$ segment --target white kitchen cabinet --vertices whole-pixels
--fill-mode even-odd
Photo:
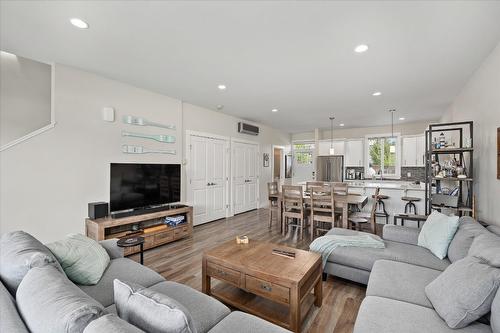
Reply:
[[[417,156],[416,166],[422,167],[425,166],[425,135],[421,135],[416,137],[416,158]]]
[[[364,166],[364,139],[355,139],[353,140],[347,140],[345,143],[345,159],[344,163],[346,167],[360,167]]]
[[[402,142],[403,140],[402,149],[402,158],[401,165],[404,167],[412,166],[416,166],[416,137],[412,136],[408,137],[403,137]]]
[[[425,153],[425,135],[419,135],[417,136],[407,136],[402,138],[402,158],[401,165],[404,167],[421,167],[425,165],[425,159],[424,161]]]
[[[330,150],[331,144],[330,140],[322,140],[318,142],[319,157],[320,156],[326,156],[330,155]],[[335,149],[334,155],[344,155],[345,153],[345,144],[344,140],[335,140],[333,141],[333,145],[334,151]]]

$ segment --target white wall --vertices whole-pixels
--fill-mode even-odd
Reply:
[[[0,50],[0,66],[2,73],[0,77],[0,146],[3,146],[51,123],[51,66],[40,62],[18,56]]]
[[[246,122],[259,126],[260,131],[258,136],[254,136],[243,134],[237,132],[237,123],[243,120],[230,116],[187,103],[183,103],[183,108],[184,130],[189,130],[203,132],[242,139],[258,143],[260,152],[259,156],[260,174],[260,181],[259,185],[260,193],[260,207],[267,206],[268,202],[267,193],[267,182],[272,181],[272,164],[268,167],[263,167],[263,153],[268,153],[272,158],[272,145],[290,145],[290,135],[261,124],[246,121]]]
[[[55,128],[0,153],[0,233],[21,229],[31,233],[44,242],[54,241],[72,232],[84,232],[84,220],[87,215],[87,202],[109,200],[109,163],[114,162],[163,163],[182,163],[184,128],[237,137],[235,124],[238,119],[216,112],[185,104],[183,113],[182,101],[58,64],[55,70],[55,111],[57,124]],[[174,124],[178,127],[176,131],[126,125],[121,122],[122,115],[141,116],[154,121]],[[121,152],[122,143],[141,145],[147,147],[177,149],[177,155],[128,155]],[[162,133],[176,135],[176,144],[165,144],[143,139],[123,138],[120,133],[124,129],[143,133],[158,134]],[[280,144],[289,142],[288,136],[264,126],[258,140],[263,151],[271,151],[271,143]],[[103,122],[100,109],[105,106],[115,107],[117,120],[113,123]],[[261,191],[271,173],[271,167],[262,170]]]
[[[391,126],[378,126],[376,127],[352,128],[334,128],[334,138],[342,139],[343,138],[360,138],[365,137],[366,134],[376,134],[391,133]],[[428,121],[424,122],[395,123],[394,127],[394,131],[402,134],[403,135],[410,135],[423,134],[427,128],[429,124],[434,121]],[[314,131],[309,132],[292,134],[292,140],[315,140]],[[319,139],[330,139],[330,128],[326,129],[319,130]]]
[[[470,79],[461,92],[456,98],[442,120],[447,121],[474,121],[474,146],[475,150],[474,167],[475,191],[477,198],[479,219],[488,223],[500,225],[500,205],[498,204],[500,196],[500,180],[496,179],[497,157],[496,144],[497,127],[500,127],[500,43]]]

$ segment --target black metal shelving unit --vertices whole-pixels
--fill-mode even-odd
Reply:
[[[425,204],[425,210],[427,215],[431,213],[433,209],[440,210],[444,208],[455,210],[458,216],[467,215],[474,215],[473,208],[474,204],[473,185],[473,155],[474,151],[473,140],[473,121],[466,121],[464,122],[459,122],[431,124],[425,134],[426,158],[425,175],[426,179]],[[467,166],[466,178],[450,177],[437,177],[433,173],[433,155],[436,162],[440,164],[440,157],[444,155],[452,155],[456,158],[458,157],[461,166]],[[442,181],[451,182],[455,182],[459,188],[457,207],[446,206],[433,204],[433,195],[432,190],[434,186],[440,190]],[[458,147],[442,148],[435,148],[433,144],[433,138],[435,133],[458,133],[459,137],[458,141],[459,143]],[[470,146],[464,147],[464,133],[470,140]]]

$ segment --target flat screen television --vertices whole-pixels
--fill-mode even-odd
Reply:
[[[180,164],[143,164],[121,163],[112,163],[110,170],[110,212],[117,212],[131,210],[142,210],[180,201],[181,181],[181,169]]]

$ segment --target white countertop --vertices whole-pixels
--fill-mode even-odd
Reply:
[[[354,188],[376,188],[398,190],[406,190],[425,191],[425,183],[421,182],[418,186],[412,181],[388,180],[345,180],[344,182],[348,183],[349,187]],[[306,186],[306,181],[296,183],[296,185]]]
[[[421,183],[418,185],[414,184],[414,182],[407,181],[387,180],[356,180],[350,181],[349,180],[345,181],[349,184],[349,187],[358,188],[376,188],[378,187],[382,189],[407,190],[425,191],[425,184]]]

